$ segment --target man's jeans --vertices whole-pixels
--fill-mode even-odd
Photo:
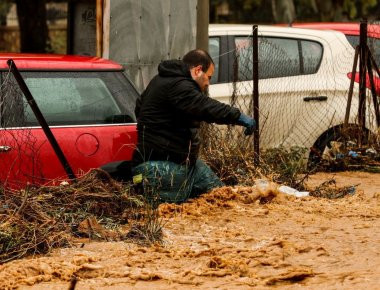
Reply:
[[[142,183],[145,195],[150,199],[156,200],[158,202],[180,203],[183,202],[189,198],[193,198],[209,191],[214,188],[224,186],[223,182],[219,179],[211,169],[202,161],[198,159],[195,164],[192,166],[181,165],[170,161],[151,161],[145,162],[133,168],[132,171],[134,177],[134,183]]]

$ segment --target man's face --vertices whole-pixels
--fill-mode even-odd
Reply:
[[[205,72],[202,71],[202,67],[201,65],[194,67],[190,69],[191,75],[195,82],[197,82],[197,83],[201,89],[202,92],[207,92],[210,82],[210,80],[214,72],[214,65],[212,64],[211,63],[207,71]]]

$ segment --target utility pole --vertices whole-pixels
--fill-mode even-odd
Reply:
[[[202,49],[208,51],[208,37],[209,15],[209,0],[198,0],[197,5],[197,21],[196,48]]]

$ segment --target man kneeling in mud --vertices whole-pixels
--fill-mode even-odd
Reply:
[[[255,125],[255,121],[235,108],[217,101],[208,97],[207,93],[210,80],[214,72],[214,64],[212,59],[206,51],[198,49],[189,52],[180,60],[170,60],[161,62],[158,67],[158,75],[155,76],[137,101],[135,111],[137,119],[138,143],[133,158],[134,167],[132,171],[134,176],[134,183],[142,183],[146,195],[161,202],[172,202],[179,203],[209,191],[216,187],[220,187],[224,185],[211,169],[202,161],[198,159],[200,143],[199,132],[200,122],[223,124],[236,124],[246,127],[246,134],[252,134]]]

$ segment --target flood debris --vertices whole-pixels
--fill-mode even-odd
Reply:
[[[297,197],[304,197],[309,196],[309,192],[307,191],[298,191],[298,190],[288,186],[282,185],[275,185],[278,192],[285,194],[290,195]],[[271,183],[266,180],[257,180],[255,186],[259,188],[260,189],[266,189]]]
[[[370,172],[375,173],[380,173],[380,150],[376,144],[370,145],[364,144],[360,146],[354,141],[341,142],[335,141],[330,141],[331,147],[326,146],[324,151],[322,155],[322,160],[318,167],[318,171],[328,171],[332,172],[337,171],[357,170]]]
[[[342,197],[355,194],[357,186],[359,186],[359,184],[355,185],[340,187],[338,187],[335,179],[330,179],[326,181],[325,181],[318,186],[313,190],[310,192],[310,196],[317,197],[332,199],[342,198]]]
[[[146,213],[143,216],[139,215],[138,223],[143,225],[146,220],[151,224],[156,222],[155,217],[143,210],[149,207],[144,200],[143,196],[135,194],[132,186],[128,184],[122,184],[115,181],[106,172],[96,168],[73,183],[60,186],[51,186],[36,188],[29,188],[18,191],[4,190],[0,195],[1,210],[0,215],[0,264],[31,254],[41,254],[49,252],[52,248],[69,246],[75,244],[75,236],[108,241],[120,240],[135,222],[133,213],[137,211]],[[154,239],[160,239],[161,235],[155,234]]]

